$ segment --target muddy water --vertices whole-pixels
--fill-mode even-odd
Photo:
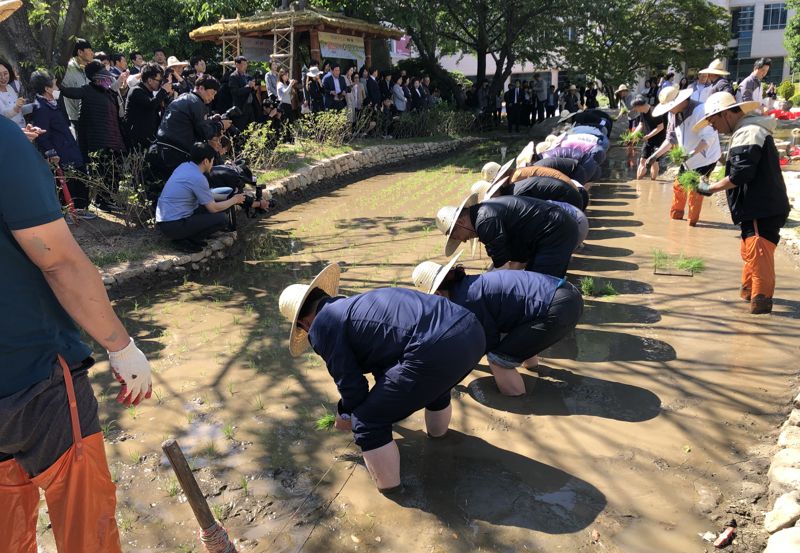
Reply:
[[[736,234],[725,215],[707,201],[699,227],[668,221],[669,182],[631,182],[625,163],[613,162],[610,176],[592,190],[591,229],[585,248],[572,260],[571,279],[592,275],[600,286],[611,283],[619,295],[586,299],[586,313],[576,332],[542,356],[552,373],[544,378],[526,374],[527,396],[511,399],[499,396],[484,362],[455,390],[453,432],[445,441],[427,441],[419,414],[396,425],[407,493],[394,500],[376,494],[349,435],[315,429],[315,420],[333,409],[338,395],[320,359],[311,354],[293,360],[286,352],[287,328],[277,311],[277,295],[288,284],[308,279],[327,263],[338,260],[344,267],[342,286],[347,294],[382,286],[410,286],[410,270],[421,260],[439,257],[443,241],[432,220],[440,204],[456,202],[476,178],[487,152],[464,152],[452,160],[367,179],[283,211],[262,222],[261,237],[228,273],[167,291],[148,292],[118,303],[128,325],[154,361],[156,398],[132,411],[113,404],[114,389],[101,364],[94,376],[109,439],[108,454],[119,489],[119,519],[126,551],[200,551],[193,519],[158,451],[162,439],[175,435],[184,446],[213,507],[245,551],[498,551],[545,551],[698,552],[711,548],[697,536],[734,516],[742,528],[738,551],[756,551],[761,543],[758,512],[766,508],[764,499],[753,501],[763,484],[767,447],[795,387],[800,301],[791,264],[779,253],[776,314],[753,318],[736,298],[740,266]],[[653,275],[653,249],[704,258],[707,271],[693,277]],[[490,263],[484,254],[466,262],[475,271]]]

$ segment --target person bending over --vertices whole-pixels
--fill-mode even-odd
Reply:
[[[191,148],[190,160],[179,165],[171,175],[159,197],[156,212],[156,228],[169,239],[176,241],[180,248],[189,251],[200,251],[205,244],[204,240],[213,233],[227,227],[228,219],[224,212],[229,209],[245,202],[245,194],[236,194],[223,201],[215,201],[206,176],[213,166],[216,152],[208,143],[198,142]],[[253,207],[258,208],[262,207],[260,201],[255,201]]]
[[[583,312],[583,300],[579,291],[564,279],[525,271],[493,271],[477,275],[467,275],[463,267],[455,264],[462,252],[458,253],[445,266],[429,261],[423,262],[414,269],[412,277],[415,286],[423,292],[442,296],[474,313],[482,325],[485,335],[487,356],[490,368],[500,392],[510,397],[525,394],[524,380],[515,369],[520,366],[531,369],[538,369],[538,354],[557,342],[575,328]]]
[[[323,358],[340,394],[335,427],[342,431],[352,431],[355,443],[362,449],[365,463],[379,491],[386,494],[401,489],[399,450],[392,437],[392,425],[425,408],[425,427],[429,438],[443,438],[447,432],[452,413],[451,390],[477,365],[485,350],[484,331],[474,313],[445,299],[402,288],[383,288],[350,297],[337,296],[340,271],[337,264],[325,268],[309,285],[292,284],[280,294],[279,307],[282,314],[291,324],[289,347],[292,356],[299,356],[310,346]],[[373,374],[375,385],[370,389],[365,375]]]

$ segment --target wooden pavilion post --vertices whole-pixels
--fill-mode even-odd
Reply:
[[[321,64],[322,63],[321,54],[318,31],[317,27],[311,27],[309,30],[310,41],[309,46],[311,59],[317,61]]]
[[[372,39],[367,36],[362,37],[364,41],[365,61],[365,66],[371,69],[372,65]]]

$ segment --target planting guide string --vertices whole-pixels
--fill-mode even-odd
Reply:
[[[281,528],[276,534],[271,543],[274,546],[277,540],[285,531],[288,526],[293,520],[297,514],[303,507],[333,468],[343,453],[335,456],[334,460],[300,504],[292,513]],[[354,462],[350,472],[342,485],[326,505],[322,512],[323,516],[333,502],[343,490],[349,481],[356,468],[357,464]],[[310,539],[312,535],[319,523],[319,520],[317,520],[306,538],[298,550],[298,553],[302,550]],[[351,439],[343,450],[349,449],[353,444],[355,440]]]

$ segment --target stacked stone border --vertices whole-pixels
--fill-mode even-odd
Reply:
[[[315,192],[326,191],[369,175],[383,172],[393,167],[413,161],[440,156],[477,143],[486,139],[475,137],[468,137],[447,141],[380,145],[342,154],[323,160],[301,169],[289,176],[268,184],[266,189],[282,208],[307,200]],[[193,273],[208,272],[221,266],[224,260],[236,252],[240,243],[239,239],[251,225],[239,223],[239,231],[220,233],[208,241],[207,246],[203,251],[191,254],[154,254],[143,260],[100,269],[101,276],[106,289],[113,295],[128,291],[174,283]]]

